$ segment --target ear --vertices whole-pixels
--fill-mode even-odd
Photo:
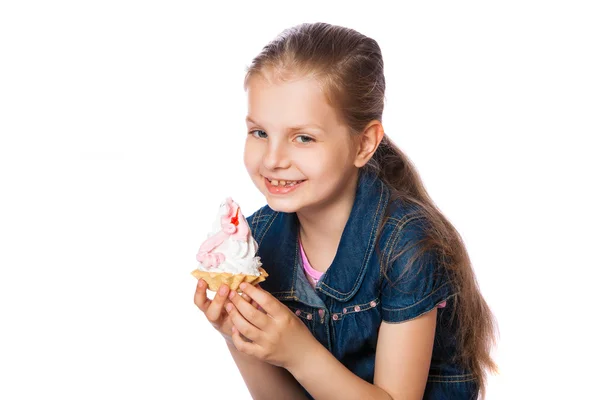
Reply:
[[[384,130],[381,122],[377,120],[370,122],[357,139],[358,149],[354,164],[358,168],[360,168],[367,164],[377,149],[384,136]]]

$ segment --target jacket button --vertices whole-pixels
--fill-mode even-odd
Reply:
[[[375,301],[371,301],[370,303],[371,307],[376,307],[376,302]]]
[[[343,310],[344,315],[345,314],[347,313],[347,309],[345,307]]]
[[[295,314],[298,316],[302,315],[301,314],[301,311],[300,310],[296,310]]]
[[[362,309],[359,308],[361,307],[357,305],[357,306],[354,307],[354,311],[357,312],[358,312]]]
[[[323,309],[319,309],[319,311],[318,312],[320,317],[323,318],[325,313],[325,310]]]
[[[334,314],[332,317],[332,319],[337,321],[339,319],[338,314]]]
[[[309,320],[312,320],[312,314],[308,314],[306,318]]]

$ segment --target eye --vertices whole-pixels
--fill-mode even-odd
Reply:
[[[298,135],[294,140],[300,143],[309,143],[314,141],[314,139],[308,136],[304,135]]]
[[[267,133],[262,130],[253,130],[248,133],[250,134],[257,138],[267,138]]]

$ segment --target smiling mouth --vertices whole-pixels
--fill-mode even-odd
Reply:
[[[288,181],[286,180],[270,180],[269,178],[265,178],[271,185],[277,187],[277,186],[282,187],[289,187],[294,186],[305,181],[305,180]]]

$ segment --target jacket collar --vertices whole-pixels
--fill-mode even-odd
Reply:
[[[343,231],[337,252],[331,265],[316,286],[316,292],[343,302],[347,301],[356,294],[363,280],[376,243],[376,232],[388,203],[390,195],[388,188],[375,174],[362,169],[360,173],[355,200],[348,220]],[[277,213],[273,215],[273,220],[269,221],[270,228],[260,239],[259,253],[270,276],[261,286],[280,299],[294,299],[306,303],[304,285],[299,281],[302,265],[299,255],[298,240],[299,223],[295,213]]]

